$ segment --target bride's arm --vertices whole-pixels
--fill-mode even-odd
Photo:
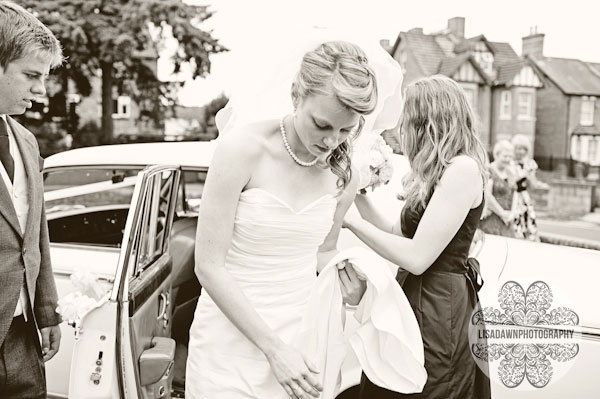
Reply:
[[[320,248],[317,257],[317,272],[320,273],[327,264],[338,252],[337,247],[337,243],[339,235],[344,218],[344,216],[354,201],[357,192],[359,181],[359,177],[358,172],[353,169],[352,178],[340,196],[334,216],[334,221],[331,229]]]
[[[235,216],[240,194],[250,178],[253,169],[262,151],[261,144],[251,134],[231,132],[222,138],[214,154],[205,184],[198,222],[195,255],[195,272],[203,288],[210,296],[218,307],[241,332],[265,354],[278,381],[291,396],[293,388],[299,385],[307,392],[315,395],[320,386],[313,374],[316,370],[305,361],[300,353],[283,342],[253,308],[235,280],[224,267],[225,259],[231,243]]]
[[[414,237],[410,239],[382,231],[364,219],[354,217],[345,219],[344,224],[372,249],[386,259],[413,274],[420,275],[434,262],[455,235],[462,224],[476,199],[481,197],[482,189],[482,181],[478,167],[474,160],[464,156],[459,156],[453,161],[444,173],[431,198],[415,233]]]
[[[334,216],[334,221],[331,230],[320,247],[317,256],[317,270],[320,272],[338,252],[337,247],[337,243],[342,224],[346,213],[352,204],[356,195],[359,183],[358,174],[353,171],[352,178],[344,190],[339,199]],[[360,280],[352,265],[345,261],[344,267],[338,270],[343,301],[348,304],[353,305],[357,305],[360,301],[366,289],[366,282]]]

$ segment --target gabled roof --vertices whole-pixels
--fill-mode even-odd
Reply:
[[[600,63],[597,63],[587,62],[588,67],[590,67],[592,71],[600,77]]]
[[[405,41],[407,45],[417,61],[424,74],[429,75],[437,74],[441,61],[445,58],[445,54],[443,50],[432,35],[428,35],[415,31],[410,31],[408,32],[401,32],[393,51],[395,52],[400,41]]]
[[[488,84],[490,83],[490,79],[470,53],[466,52],[453,57],[446,57],[442,62],[439,69],[438,73],[447,76],[452,77],[463,64],[470,62],[471,64],[485,82]]]
[[[494,77],[487,74],[473,57],[473,51],[478,43],[483,42],[492,53],[494,57],[493,69],[497,72],[493,85],[501,85],[511,82],[525,64],[509,43],[488,41],[484,35],[480,35],[463,40],[459,42],[444,31],[433,34],[424,34],[421,29],[414,29],[407,32],[401,32],[392,50],[392,55],[396,52],[402,40],[415,57],[422,72],[426,75],[440,74],[451,76],[466,62],[471,62],[487,84],[491,84]]]
[[[472,50],[477,42],[482,41],[488,45],[489,43],[485,37],[484,35],[480,35],[470,38],[464,39],[461,43],[457,44],[454,50],[456,53],[460,53]]]
[[[589,65],[581,60],[574,59],[543,57],[545,58],[531,58],[534,64],[567,95],[587,95],[600,96],[600,76],[594,72],[596,64]]]
[[[494,68],[498,68],[503,65],[510,64],[514,64],[522,60],[517,54],[509,43],[501,42],[488,42],[494,55]]]
[[[497,77],[495,81],[495,85],[505,85],[513,81],[514,77],[518,74],[525,64],[524,61],[517,58],[517,60],[510,63],[507,63],[499,67]]]
[[[470,53],[462,53],[458,55],[453,57],[448,57],[443,60],[441,64],[439,69],[439,73],[448,76],[452,76],[460,66],[470,58]]]

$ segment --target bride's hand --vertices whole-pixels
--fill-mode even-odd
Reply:
[[[309,398],[310,396],[318,398],[323,388],[317,377],[318,371],[316,367],[297,350],[289,345],[281,342],[279,346],[274,350],[272,354],[267,355],[270,366],[277,380],[291,398]]]
[[[359,304],[366,290],[366,281],[359,277],[351,263],[344,260],[343,265],[338,265],[338,272],[340,280],[340,284],[344,303],[354,306]]]

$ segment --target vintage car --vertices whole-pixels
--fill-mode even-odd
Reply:
[[[46,160],[44,172],[46,209],[50,234],[52,260],[61,304],[78,291],[96,297],[92,307],[81,304],[78,314],[60,324],[63,336],[60,352],[47,364],[48,389],[50,398],[145,398],[183,397],[184,371],[189,328],[201,288],[194,274],[194,246],[197,218],[204,181],[215,145],[214,142],[175,142],[169,143],[129,144],[76,149],[53,155]],[[472,250],[479,261],[485,283],[480,293],[482,306],[504,309],[498,302],[499,290],[507,281],[518,281],[522,286],[543,280],[554,292],[564,294],[552,307],[571,307],[579,317],[575,330],[579,339],[577,356],[569,360],[569,369],[542,388],[522,389],[527,383],[510,388],[493,378],[493,398],[599,397],[600,381],[596,376],[600,360],[600,291],[596,289],[600,275],[600,252],[528,242],[481,234]],[[397,217],[402,206],[397,197],[400,179],[408,167],[405,159],[399,155],[395,160],[396,171],[392,182],[370,194],[391,217]],[[351,351],[344,364],[340,399],[355,397],[361,370]],[[339,246],[345,247],[362,244],[351,234],[343,229]],[[357,327],[353,317],[347,317],[347,330],[350,334]]]

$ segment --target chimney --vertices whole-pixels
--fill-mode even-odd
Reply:
[[[524,57],[529,56],[533,58],[539,58],[543,57],[544,33],[537,33],[537,26],[530,30],[530,34],[522,38],[522,56]]]
[[[448,20],[448,30],[455,36],[460,39],[464,39],[465,23],[465,18],[463,17],[455,17]]]
[[[416,27],[411,29],[407,32],[410,33],[414,33],[423,34],[423,28],[418,28]]]

